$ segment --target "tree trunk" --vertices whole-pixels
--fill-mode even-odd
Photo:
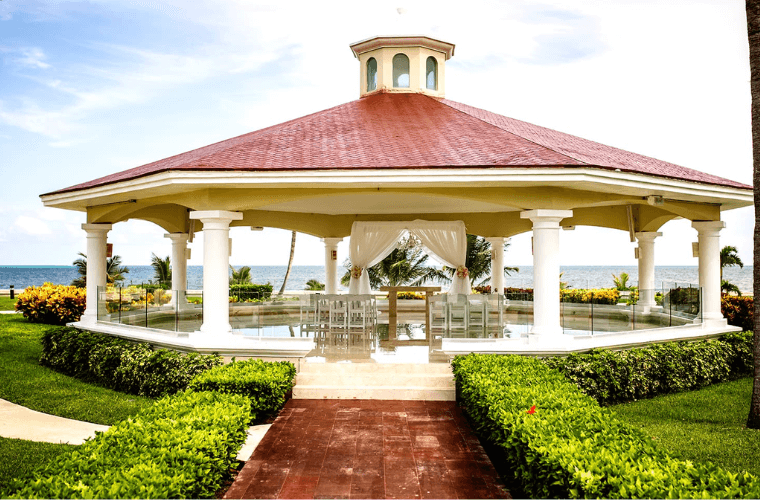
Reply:
[[[755,213],[753,270],[754,314],[754,382],[749,415],[747,422],[747,428],[760,429],[760,0],[746,0],[746,7],[751,75],[751,89],[752,105],[751,109],[752,123],[753,155],[753,180]]]
[[[291,269],[294,256],[295,245],[296,241],[296,231],[292,231],[292,236],[290,254],[288,265],[281,289],[279,291],[278,295],[282,295],[284,293],[286,285]]]

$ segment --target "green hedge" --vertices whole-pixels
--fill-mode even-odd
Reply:
[[[122,392],[151,397],[158,397],[185,389],[193,377],[211,368],[222,364],[222,358],[217,355],[185,354],[163,349],[154,351],[149,344],[133,342],[101,334],[84,331],[71,328],[62,327],[49,329],[42,337],[42,353],[40,363],[68,375],[95,382]]]
[[[34,474],[34,478],[13,484],[3,497],[22,498],[212,498],[228,477],[230,469],[236,466],[236,454],[246,437],[246,431],[251,419],[249,413],[250,401],[243,396],[209,392],[192,392],[188,391],[159,400],[154,406],[132,418],[122,421],[69,453],[62,455]]]
[[[734,474],[709,464],[697,464],[676,459],[659,449],[640,431],[617,420],[612,412],[600,406],[557,371],[549,368],[536,358],[472,354],[455,358],[453,364],[458,393],[477,433],[500,451],[504,461],[502,472],[522,489],[522,495],[537,498],[760,498],[760,480],[748,473]]]
[[[620,351],[596,350],[586,353],[544,359],[544,363],[551,368],[555,368],[573,382],[586,394],[605,405],[652,397],[657,395],[695,389],[715,383],[750,375],[752,371],[752,333],[743,333],[723,335],[719,340],[657,344],[644,348]]]
[[[229,296],[236,298],[240,301],[249,300],[266,300],[270,298],[274,287],[269,283],[265,284],[232,284],[229,288]]]
[[[239,362],[233,362],[223,366],[218,366],[200,374],[191,381],[189,388],[198,391],[216,391],[233,394],[241,394],[251,399],[251,412],[254,419],[279,410],[284,405],[286,394],[292,389],[296,371],[295,366],[291,363],[286,361],[278,362],[267,362],[260,360],[250,360]]]

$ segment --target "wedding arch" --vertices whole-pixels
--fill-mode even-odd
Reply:
[[[470,294],[470,288],[467,267],[465,267],[467,241],[464,221],[435,221],[416,220],[412,221],[353,222],[351,231],[349,249],[349,257],[352,264],[349,294],[371,294],[369,278],[367,269],[378,263],[393,251],[404,232],[416,236],[420,241],[425,252],[433,256],[442,263],[457,270],[453,277],[451,286],[447,293],[452,294]]]

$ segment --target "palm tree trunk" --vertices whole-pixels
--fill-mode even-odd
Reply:
[[[751,92],[752,104],[751,108],[753,148],[753,180],[755,213],[753,270],[754,314],[754,382],[749,415],[747,422],[747,428],[760,429],[760,0],[746,0],[746,4],[751,76]]]
[[[292,236],[290,254],[288,265],[281,289],[279,291],[278,295],[283,295],[286,285],[291,269],[294,256],[295,245],[296,241],[296,231],[292,231]]]

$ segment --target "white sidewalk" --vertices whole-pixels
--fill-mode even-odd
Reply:
[[[0,399],[0,437],[59,444],[81,445],[87,438],[95,437],[95,431],[106,431],[109,426],[74,420],[38,412],[2,399]],[[241,461],[247,461],[272,424],[265,424],[249,427],[246,441],[238,452],[237,459]]]

